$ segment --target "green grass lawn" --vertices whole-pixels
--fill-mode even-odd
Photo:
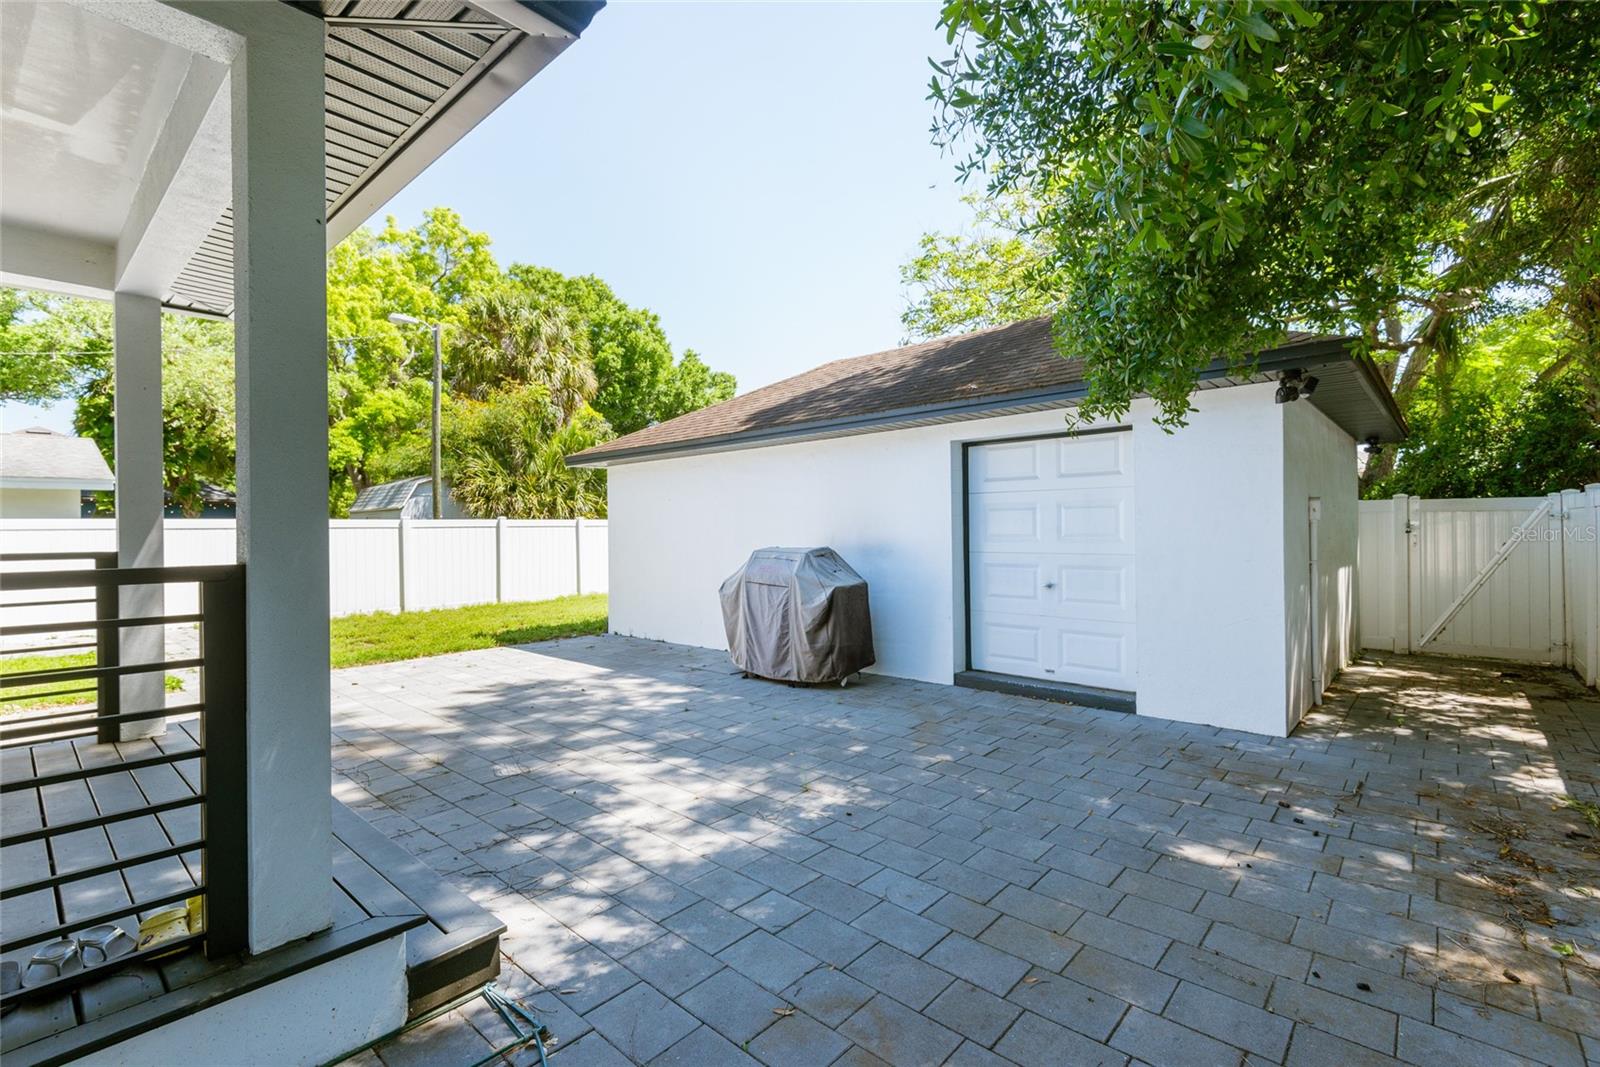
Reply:
[[[565,597],[544,601],[493,604],[427,611],[346,616],[332,620],[332,666],[338,668],[560,638],[604,633],[607,623],[607,596],[601,594]]]
[[[0,690],[0,714],[31,708],[93,704],[96,698],[94,678],[37,684]],[[0,676],[63,668],[91,667],[97,659],[91,651],[50,656],[32,655],[0,658]],[[183,680],[176,676],[168,674],[165,685],[169,692],[183,689]]]

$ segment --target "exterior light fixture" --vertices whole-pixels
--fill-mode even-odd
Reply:
[[[1374,456],[1382,449],[1376,434],[1366,438],[1365,443],[1365,452],[1370,456]]]
[[[1318,379],[1314,376],[1305,375],[1302,369],[1296,368],[1280,372],[1279,385],[1275,393],[1275,403],[1282,404],[1293,402],[1303,397],[1309,397],[1314,393],[1319,383]]]

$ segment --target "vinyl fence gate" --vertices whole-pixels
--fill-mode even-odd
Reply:
[[[1600,539],[1597,535],[1600,484],[1586,488],[1530,498],[1426,499],[1403,495],[1385,501],[1362,501],[1359,506],[1358,581],[1362,647],[1401,652],[1426,652],[1572,667],[1588,685],[1594,685],[1600,665]]]

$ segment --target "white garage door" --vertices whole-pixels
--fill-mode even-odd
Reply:
[[[981,444],[968,448],[968,530],[971,663],[972,669],[1128,691],[1135,690],[1135,651],[1132,435],[1128,431]]]

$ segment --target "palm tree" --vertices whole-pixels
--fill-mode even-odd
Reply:
[[[464,509],[473,517],[546,518],[602,517],[606,514],[605,472],[567,468],[565,458],[613,436],[605,419],[586,405],[564,423],[559,421],[559,411],[542,385],[528,385],[495,391],[482,401],[460,401],[460,415],[451,435],[456,441],[452,493]]]
[[[526,290],[503,286],[468,299],[463,306],[465,320],[452,345],[450,368],[452,394],[481,401],[497,390],[520,385],[542,386],[565,426],[593,397],[597,386],[584,331],[563,306],[546,306]]]

